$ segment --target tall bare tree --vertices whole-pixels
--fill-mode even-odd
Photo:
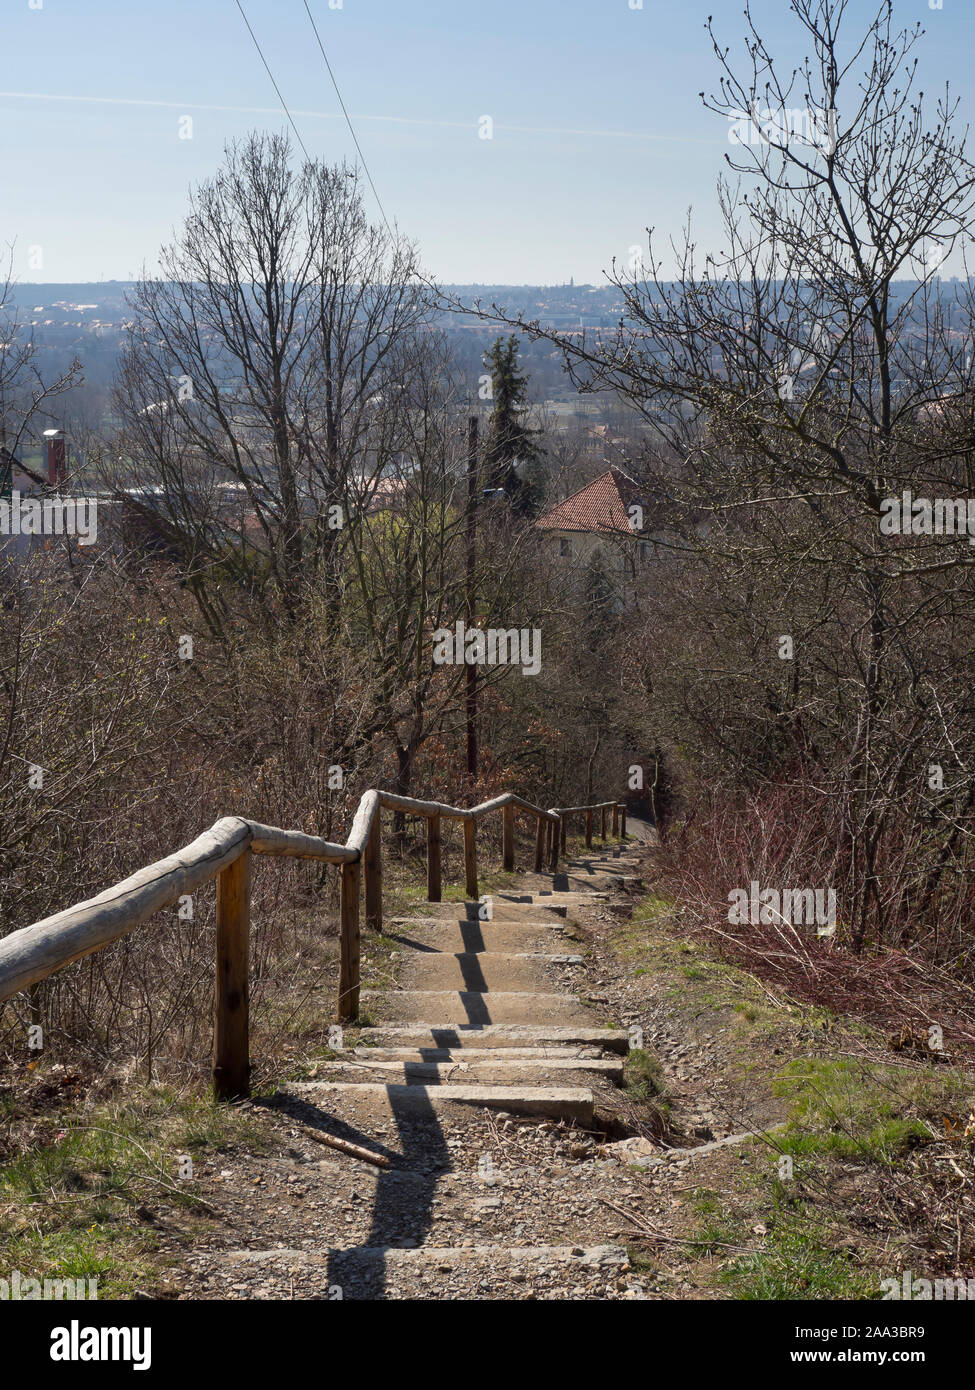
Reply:
[[[227,148],[224,168],[195,192],[183,230],[161,253],[158,274],[143,278],[133,296],[134,316],[117,386],[127,462],[137,481],[161,485],[162,495],[150,504],[165,513],[190,585],[203,596],[211,575],[230,573],[236,583],[255,591],[269,586],[282,611],[293,617],[314,577],[331,574],[344,520],[341,511],[354,475],[378,477],[398,447],[394,415],[401,403],[405,365],[429,315],[414,248],[403,238],[368,222],[355,169],[313,161],[296,168],[286,137],[256,134]]]

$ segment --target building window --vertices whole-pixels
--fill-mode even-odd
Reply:
[[[573,556],[573,543],[571,538],[563,537],[559,539],[559,556],[562,558],[567,558],[571,559]]]

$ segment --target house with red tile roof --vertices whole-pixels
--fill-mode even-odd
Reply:
[[[575,571],[601,571],[624,603],[636,572],[650,557],[645,500],[639,484],[616,465],[539,516],[534,525],[550,538],[550,559]]]

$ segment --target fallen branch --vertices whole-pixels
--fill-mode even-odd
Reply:
[[[298,1131],[312,1141],[378,1167],[387,1169],[391,1166],[390,1159],[384,1155],[377,1154],[363,1147],[328,1133],[297,1122],[291,1121],[297,1124]]]

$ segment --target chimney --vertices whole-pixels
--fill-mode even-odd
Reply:
[[[46,443],[48,482],[53,489],[60,491],[65,485],[67,476],[66,459],[66,443],[63,431],[59,429],[52,429],[42,432]]]

